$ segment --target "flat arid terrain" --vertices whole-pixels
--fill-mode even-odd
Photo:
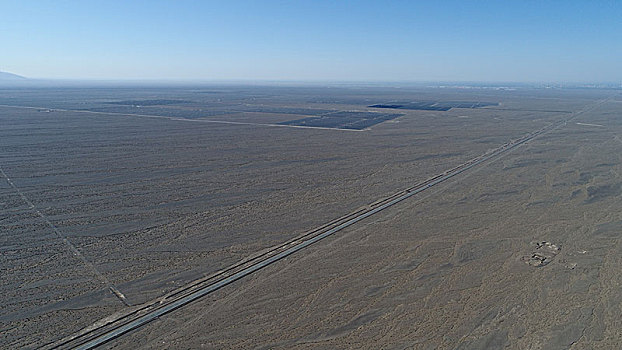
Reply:
[[[614,89],[577,89],[386,86],[102,86],[0,88],[0,296],[0,348],[71,348],[99,338],[102,348],[319,349],[616,349],[622,346],[622,93]],[[147,314],[153,317],[135,327],[130,323]],[[311,244],[300,245],[307,237],[319,237]],[[324,238],[308,232],[327,232]]]

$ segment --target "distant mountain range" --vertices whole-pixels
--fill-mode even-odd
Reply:
[[[21,80],[25,80],[28,79],[22,76],[6,72],[4,72],[0,71],[0,81],[10,81]]]

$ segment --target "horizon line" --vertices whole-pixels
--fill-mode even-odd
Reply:
[[[527,80],[523,81],[499,80],[441,80],[427,79],[415,80],[411,79],[397,80],[349,79],[351,80],[339,79],[272,79],[268,78],[258,79],[231,78],[221,79],[195,78],[32,78],[4,71],[3,72],[16,75],[24,79],[16,79],[0,80],[0,85],[42,83],[118,83],[122,84],[153,83],[194,84],[248,84],[252,85],[259,84],[299,84],[306,85],[329,84],[349,84],[353,85],[370,84],[375,85],[382,84],[397,85],[401,84],[412,85],[432,84],[438,86],[449,85],[454,87],[489,84],[495,87],[534,85],[549,85],[558,86],[562,85],[581,86],[595,86],[622,87],[622,81],[547,81]]]

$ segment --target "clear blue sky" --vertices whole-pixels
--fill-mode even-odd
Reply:
[[[231,0],[209,1],[122,1],[0,0],[0,70],[37,78],[43,78],[253,80],[409,81],[541,81],[622,82],[622,1],[415,1],[241,1]]]

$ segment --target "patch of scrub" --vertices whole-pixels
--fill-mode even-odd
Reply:
[[[618,183],[616,184],[610,184],[595,186],[588,186],[587,191],[588,197],[585,202],[587,204],[593,203],[611,197],[619,196],[622,192],[622,184]]]

